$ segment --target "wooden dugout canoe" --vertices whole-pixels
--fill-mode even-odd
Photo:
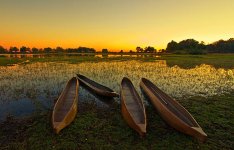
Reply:
[[[145,108],[143,102],[135,89],[132,83],[128,78],[124,77],[122,80],[121,85],[121,109],[123,117],[126,121],[130,127],[137,131],[141,136],[144,136],[146,133],[146,115]]]
[[[119,97],[119,94],[115,92],[111,89],[96,82],[82,75],[78,74],[77,73],[78,80],[92,91],[97,94],[101,96],[110,97]]]
[[[170,97],[165,93],[162,91],[155,85],[150,81],[144,78],[142,78],[140,84],[140,86],[149,98],[154,107],[156,108],[162,118],[171,126],[177,130],[181,132],[192,136],[203,142],[206,140],[207,136],[206,134],[199,125],[189,112],[181,105],[176,101]]]
[[[79,83],[76,77],[74,77],[68,81],[65,88],[59,97],[54,107],[52,115],[52,123],[54,131],[58,134],[61,130],[67,126],[73,121],[76,116],[77,112],[78,94]]]

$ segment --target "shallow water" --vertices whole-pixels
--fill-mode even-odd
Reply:
[[[7,116],[12,115],[17,117],[20,116],[25,116],[46,110],[51,110],[55,101],[64,87],[67,81],[78,73],[82,74],[98,82],[111,88],[117,92],[119,92],[119,86],[122,79],[125,76],[131,79],[137,90],[142,98],[145,99],[139,87],[140,78],[143,77],[148,78],[164,91],[174,98],[183,98],[191,96],[202,96],[207,97],[227,93],[234,90],[234,69],[225,69],[221,68],[217,69],[209,65],[205,65],[205,64],[188,69],[184,69],[177,66],[169,67],[164,59],[152,62],[132,61],[125,61],[97,62],[99,63],[91,62],[84,62],[75,64],[71,64],[64,62],[57,63],[53,62],[49,62],[25,64],[10,66],[0,66],[0,120],[4,120]],[[97,107],[108,107],[107,103],[100,101],[104,98],[98,98],[85,89],[80,88],[79,95],[79,102],[93,102],[97,103]],[[109,101],[119,102],[119,97]]]

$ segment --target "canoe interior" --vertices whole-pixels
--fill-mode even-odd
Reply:
[[[74,78],[70,80],[62,94],[57,104],[54,114],[55,114],[54,119],[55,122],[59,122],[63,121],[63,120],[67,113],[70,109],[72,106],[74,102],[74,100],[76,96],[76,90],[77,80],[78,79]]]
[[[130,80],[126,78],[125,77],[122,81],[121,85],[122,89],[122,93],[121,94],[123,95],[126,107],[127,107],[127,109],[136,123],[139,124],[145,124],[144,107],[142,102],[139,96]]]
[[[115,92],[109,88],[98,83],[82,75],[78,74],[77,73],[78,78],[92,85],[93,86],[97,87],[96,88],[111,92]]]
[[[177,102],[161,90],[155,85],[150,81],[144,78],[142,78],[142,81],[145,85],[150,91],[151,92],[158,98],[163,105],[167,107],[167,109],[168,109],[179,118],[188,125],[194,127],[199,127],[199,126],[192,116],[187,112],[183,106],[182,106]]]

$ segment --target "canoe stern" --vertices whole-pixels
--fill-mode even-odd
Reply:
[[[201,129],[203,128],[197,127],[191,127],[194,131],[195,132],[194,135],[199,141],[203,143],[204,142],[207,140],[207,134]]]
[[[146,134],[146,124],[136,124],[132,117],[131,116],[129,112],[128,112],[126,107],[125,104],[124,105],[122,101],[121,108],[122,115],[125,120],[129,126],[140,134],[140,136],[144,137]]]

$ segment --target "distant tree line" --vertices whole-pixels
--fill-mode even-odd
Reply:
[[[190,54],[196,54],[217,53],[234,53],[234,38],[230,38],[229,40],[220,40],[206,45],[203,41],[199,42],[194,39],[189,39],[183,40],[179,42],[178,43],[172,40],[172,41],[167,44],[167,46],[166,50],[162,49],[158,51],[160,52],[167,53]],[[65,49],[61,47],[52,48],[48,47],[41,49],[35,48],[31,48],[23,46],[19,48],[15,47],[10,47],[8,50],[1,46],[0,47],[0,53],[94,53],[97,51],[93,48],[83,47],[73,48],[69,48]],[[156,53],[157,51],[154,47],[150,46],[144,48],[138,47],[136,47],[136,52],[139,53]],[[109,53],[108,49],[102,49],[102,53],[107,54],[105,53]],[[131,51],[130,49],[129,53],[133,53],[132,49]],[[123,53],[122,49],[119,53]]]
[[[234,53],[234,38],[230,38],[229,40],[223,41],[225,40],[220,40],[207,45],[202,41],[203,42],[199,42],[193,39],[189,39],[183,40],[178,43],[174,41],[169,42],[167,45],[166,52],[171,53],[178,53],[183,54],[181,53],[196,54],[214,53]]]
[[[154,47],[148,46],[149,47],[145,47],[144,49],[140,47],[136,47],[136,52],[139,53],[156,53],[156,49]]]
[[[4,47],[0,46],[0,53],[24,53],[22,54],[27,53],[65,53],[63,52],[70,53],[94,53],[97,51],[93,48],[82,47],[74,48],[70,48],[64,49],[61,47],[52,48],[48,47],[41,49],[36,48],[34,47],[30,49],[31,48],[23,46],[19,48],[15,47],[10,47],[9,50],[5,49]]]
[[[208,45],[207,44],[207,48],[208,52],[213,53],[234,53],[234,38],[229,38],[231,39],[224,41],[226,40],[220,40]]]

